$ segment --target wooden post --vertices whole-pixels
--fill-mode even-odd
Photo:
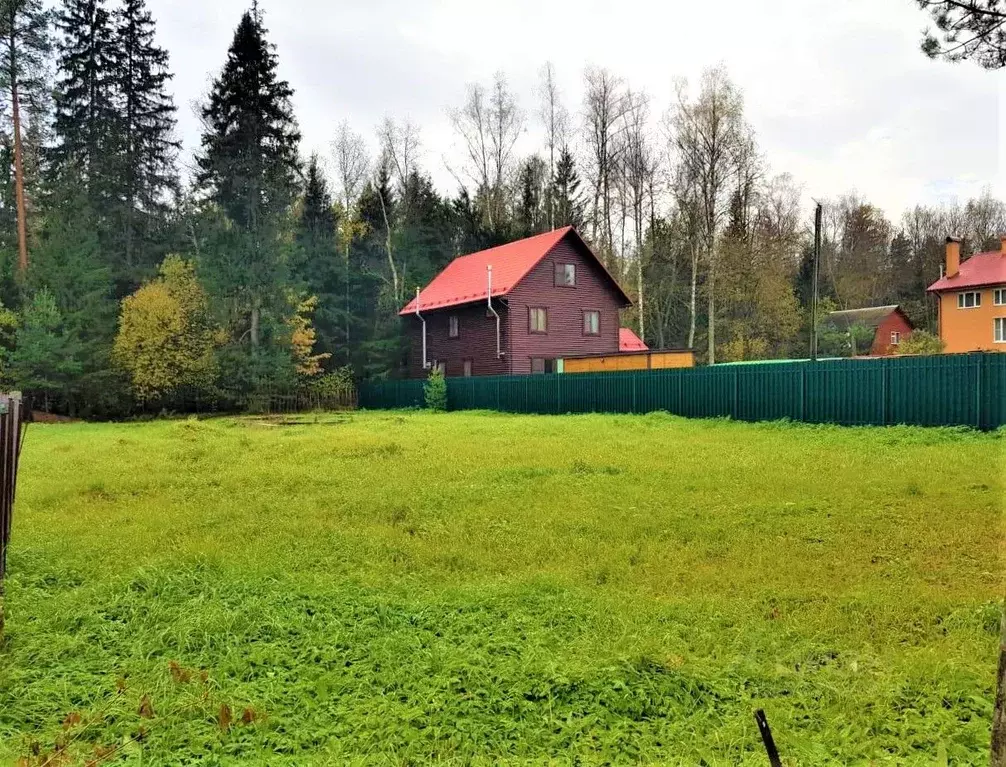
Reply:
[[[11,530],[11,524],[21,441],[22,403],[19,395],[2,395],[0,399],[0,642],[3,638],[4,624],[4,581],[6,573],[6,560]]]
[[[997,682],[993,716],[990,761],[991,767],[1006,767],[1006,602],[1004,602],[1001,613],[1001,628]]]

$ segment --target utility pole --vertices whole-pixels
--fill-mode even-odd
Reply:
[[[816,361],[818,357],[818,314],[819,292],[819,271],[822,236],[822,221],[823,211],[822,204],[818,202],[815,209],[815,222],[813,264],[813,279],[811,305],[812,316],[811,321],[811,347],[810,352],[812,361]]]

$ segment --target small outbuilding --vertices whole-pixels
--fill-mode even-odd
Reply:
[[[896,353],[900,344],[911,335],[914,328],[908,317],[898,304],[832,312],[825,318],[824,323],[843,333],[848,333],[853,344],[852,355],[877,356],[884,356]],[[872,340],[864,342],[856,337],[855,328],[863,328],[872,332]],[[863,349],[856,348],[857,344],[863,344]],[[865,349],[869,342],[869,350]]]

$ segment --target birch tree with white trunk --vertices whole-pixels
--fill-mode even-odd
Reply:
[[[705,288],[707,303],[707,362],[715,364],[716,288],[716,241],[729,211],[730,183],[735,170],[735,160],[738,144],[747,133],[744,122],[742,96],[723,68],[712,68],[702,74],[699,93],[693,100],[690,96],[685,82],[678,83],[677,101],[668,118],[671,146],[676,160],[687,180],[686,186],[694,190],[699,213],[699,253],[706,266]],[[693,277],[693,292],[697,280]]]

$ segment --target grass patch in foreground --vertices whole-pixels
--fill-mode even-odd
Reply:
[[[633,762],[688,764],[765,763],[751,711],[766,707],[783,753],[800,764],[931,764],[943,749],[955,765],[986,761],[1001,589],[1002,438],[956,430],[864,429],[687,421],[662,415],[545,417],[462,414],[360,413],[278,420],[248,419],[31,427],[25,449],[10,568],[8,638],[0,653],[0,759],[49,752],[59,740],[78,764],[116,746],[109,758],[123,763],[222,764]]]

